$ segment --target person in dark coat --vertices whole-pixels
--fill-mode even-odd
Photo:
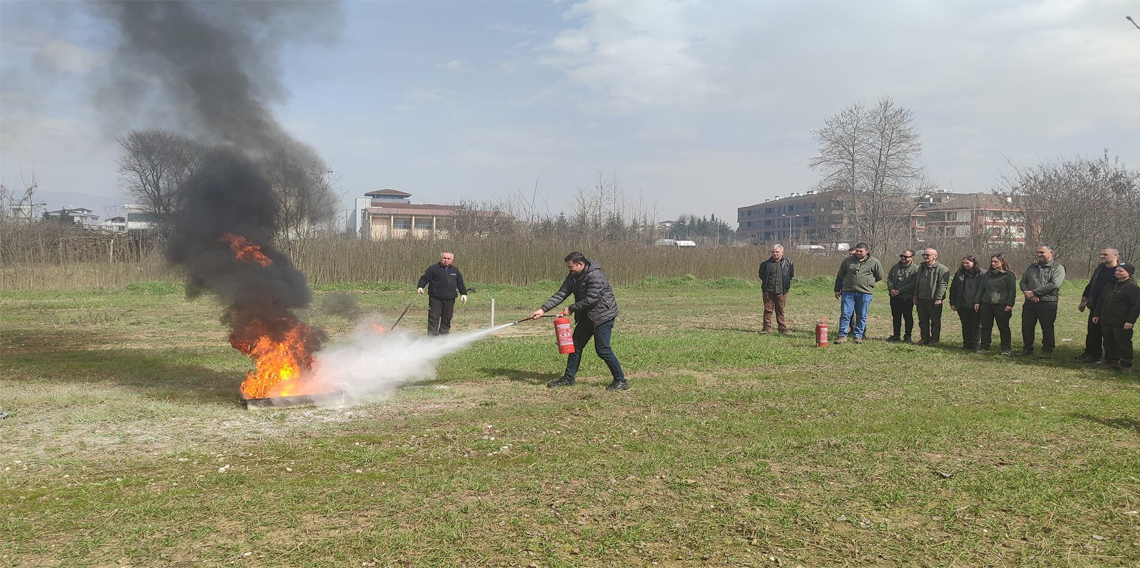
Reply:
[[[772,246],[771,257],[760,264],[759,270],[764,308],[762,333],[770,333],[772,329],[772,317],[775,313],[779,334],[788,334],[789,330],[785,318],[785,313],[787,294],[794,276],[794,264],[784,256],[784,249],[782,245],[777,244]]]
[[[426,286],[429,299],[428,322],[428,336],[445,335],[449,333],[454,310],[455,301],[458,295],[464,304],[467,300],[467,291],[460,271],[453,265],[454,255],[450,252],[443,252],[438,263],[429,266],[419,280],[417,292],[422,295]]]
[[[1112,286],[1115,281],[1115,269],[1122,260],[1118,249],[1112,248],[1105,248],[1100,251],[1099,257],[1101,262],[1093,272],[1088,283],[1082,292],[1082,296],[1077,310],[1083,312],[1089,307],[1089,313],[1084,351],[1076,357],[1080,362],[1093,363],[1101,361],[1103,338],[1100,331],[1102,326],[1092,321],[1091,308],[1097,304],[1101,294],[1106,288]]]
[[[971,255],[967,255],[962,259],[960,267],[951,280],[949,295],[951,309],[957,312],[962,326],[963,350],[977,350],[979,346],[979,332],[980,322],[979,311],[974,309],[974,300],[983,275],[975,257]]]
[[[574,251],[565,257],[568,274],[558,291],[554,294],[537,310],[533,312],[532,319],[537,319],[560,304],[572,294],[575,302],[558,313],[564,316],[574,314],[577,322],[573,332],[574,352],[568,355],[566,368],[563,376],[546,384],[549,388],[573,385],[580,363],[582,351],[593,337],[595,344],[595,352],[607,365],[614,379],[606,388],[611,391],[627,390],[629,386],[619,362],[610,345],[613,326],[618,313],[618,307],[610,283],[598,264],[590,261],[582,253]]]
[[[1103,365],[1109,368],[1117,368],[1124,373],[1131,373],[1134,360],[1133,337],[1135,324],[1140,315],[1140,288],[1132,278],[1136,268],[1132,265],[1122,263],[1116,267],[1114,273],[1116,281],[1102,293],[1093,313],[1093,321],[1101,325],[1104,339],[1104,356]]]

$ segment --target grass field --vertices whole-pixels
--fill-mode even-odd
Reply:
[[[1140,380],[1081,366],[1071,359],[1083,348],[1084,316],[1074,310],[1080,288],[1070,283],[1063,292],[1057,357],[1051,361],[972,354],[954,348],[959,332],[956,317],[947,311],[941,348],[888,344],[889,306],[881,290],[872,306],[868,343],[814,348],[811,329],[818,318],[837,319],[838,305],[824,279],[798,283],[788,300],[792,336],[760,335],[759,290],[744,280],[655,280],[616,289],[622,311],[613,342],[633,388],[621,394],[603,391],[610,377],[590,349],[574,388],[544,389],[563,369],[548,321],[517,325],[442,360],[436,380],[401,389],[387,401],[349,408],[245,411],[237,402],[237,386],[251,364],[228,345],[218,306],[207,298],[186,302],[178,284],[144,283],[109,291],[5,292],[0,303],[0,406],[11,415],[0,426],[0,566],[441,566],[959,566],[1137,566],[1140,558]],[[547,282],[519,288],[479,284],[455,317],[460,331],[486,327],[492,296],[501,322],[526,316],[557,287]],[[354,294],[365,309],[394,316],[415,296],[408,285],[365,285],[320,288],[315,305],[338,290]],[[337,336],[350,324],[317,308],[304,316]],[[419,299],[406,321],[422,327],[427,304]],[[1014,349],[1021,347],[1016,315]]]

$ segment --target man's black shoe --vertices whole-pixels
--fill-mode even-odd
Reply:
[[[549,388],[552,388],[566,386],[573,386],[575,383],[575,378],[563,376],[558,379],[548,382],[546,386]]]
[[[624,379],[614,379],[606,388],[607,391],[617,391],[628,390],[629,386],[627,381]]]
[[[899,337],[895,335],[891,335],[885,340],[888,342],[898,342],[900,341]]]
[[[1078,359],[1079,362],[1084,363],[1094,363],[1100,360],[1099,356],[1086,355]]]

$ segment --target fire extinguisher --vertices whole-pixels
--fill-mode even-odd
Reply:
[[[571,324],[569,319],[563,316],[554,319],[554,325],[558,348],[560,354],[568,354],[573,353],[575,349]]]
[[[817,324],[815,329],[816,343],[818,347],[826,347],[828,344],[828,334],[829,332],[826,318],[822,318]]]

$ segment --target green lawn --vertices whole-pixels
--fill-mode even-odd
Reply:
[[[186,302],[178,285],[142,284],[111,292],[5,292],[0,300],[0,406],[11,415],[0,426],[0,566],[541,566],[1135,566],[1140,563],[1140,381],[1073,362],[1083,345],[1085,315],[1074,310],[1080,288],[1070,283],[1063,292],[1055,360],[963,353],[956,316],[947,311],[939,349],[887,343],[890,306],[881,291],[873,302],[868,343],[815,348],[812,327],[823,316],[835,325],[839,309],[826,280],[799,283],[788,300],[792,336],[760,335],[760,292],[744,281],[700,282],[682,279],[616,289],[622,312],[613,340],[632,390],[610,394],[606,367],[588,349],[576,387],[554,390],[542,386],[563,370],[548,320],[514,326],[442,360],[436,380],[401,389],[389,400],[351,408],[243,410],[236,390],[250,363],[228,345],[219,307],[207,298]],[[455,310],[458,330],[485,328],[494,296],[500,323],[526,316],[557,287],[553,282],[520,288],[475,284],[470,303]],[[422,328],[427,306],[407,285],[336,286],[356,296],[364,309],[392,316],[417,299],[402,326]],[[349,330],[349,322],[315,308],[304,316],[335,336]],[[1020,349],[1019,317],[1014,317],[1014,350]],[[335,289],[317,290],[316,307]]]

